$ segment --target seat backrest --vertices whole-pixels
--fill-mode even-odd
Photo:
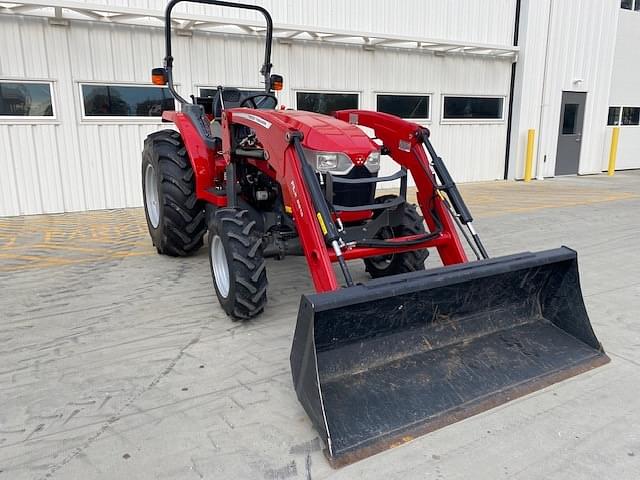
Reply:
[[[207,97],[198,97],[191,95],[192,100],[194,104],[201,105],[204,109],[204,113],[208,115],[213,115],[213,106],[214,98],[209,96]]]
[[[220,119],[222,114],[223,104],[225,109],[239,107],[242,101],[242,94],[239,89],[235,88],[224,87],[223,89],[218,89],[213,101],[213,115],[215,119]]]

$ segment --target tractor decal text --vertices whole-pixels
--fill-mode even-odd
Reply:
[[[247,120],[251,121],[260,125],[266,129],[270,128],[272,124],[266,120],[262,118],[252,114],[246,113],[235,113],[234,116],[237,117],[243,118]]]
[[[292,179],[290,183],[291,187],[291,192],[295,200],[296,206],[301,219],[302,218],[304,217],[304,211],[301,204],[299,197],[298,199],[298,194],[295,183]]]

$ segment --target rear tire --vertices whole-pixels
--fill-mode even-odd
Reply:
[[[429,253],[427,249],[367,258],[364,259],[365,269],[373,278],[377,278],[404,273],[422,270],[425,270],[425,261]],[[374,237],[378,239],[386,239],[404,236],[414,235],[418,235],[426,233],[424,226],[423,219],[418,213],[415,205],[411,204],[405,203],[402,224],[395,227],[387,227],[379,231]],[[396,198],[396,195],[386,195],[375,199],[375,203],[383,203],[391,199]]]
[[[142,184],[146,219],[150,235],[158,253],[173,256],[185,256],[193,253],[201,247],[206,229],[204,207],[201,201],[197,200],[195,192],[195,176],[180,134],[173,130],[163,130],[149,135],[145,140],[142,158]]]
[[[267,302],[267,284],[266,263],[263,256],[263,243],[262,234],[255,220],[251,219],[248,210],[239,208],[223,208],[217,210],[210,220],[208,241],[210,266],[215,290],[219,301],[225,312],[234,319],[248,319],[256,316],[262,312]]]

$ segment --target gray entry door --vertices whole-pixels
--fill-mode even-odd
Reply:
[[[579,169],[579,163],[582,139],[583,124],[586,99],[586,92],[576,92],[564,91],[562,97],[562,101],[555,169],[555,175],[568,175],[577,174]]]

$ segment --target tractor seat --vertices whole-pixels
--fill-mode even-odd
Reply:
[[[242,96],[241,91],[235,88],[224,88],[222,91],[222,101],[220,101],[220,91],[218,90],[214,96],[200,97],[191,96],[194,103],[202,106],[206,115],[212,116],[211,126],[212,136],[217,139],[221,139],[222,135],[220,122],[223,108],[222,107],[223,102],[225,108],[232,108],[239,107],[242,101]]]
[[[212,100],[212,108],[213,120],[211,124],[212,135],[217,138],[222,138],[221,116],[222,116],[223,104],[224,102],[224,108],[232,108],[239,107],[242,101],[242,95],[240,90],[235,88],[230,88],[224,87],[222,91],[218,90]],[[222,96],[222,102],[221,99],[221,94]]]
[[[214,120],[220,121],[224,104],[224,109],[239,107],[243,99],[241,91],[235,88],[223,88],[222,91],[218,90],[213,98],[213,114]]]
[[[221,125],[221,118],[224,103],[224,109],[240,107],[244,99],[247,95],[246,91],[244,96],[242,91],[236,88],[228,87],[223,87],[222,90],[218,89],[213,97],[193,97],[194,102],[203,106],[206,114],[213,116],[211,124],[212,135],[216,138],[222,138]],[[277,105],[269,105],[268,102],[261,105],[260,102],[258,108],[273,109]]]

